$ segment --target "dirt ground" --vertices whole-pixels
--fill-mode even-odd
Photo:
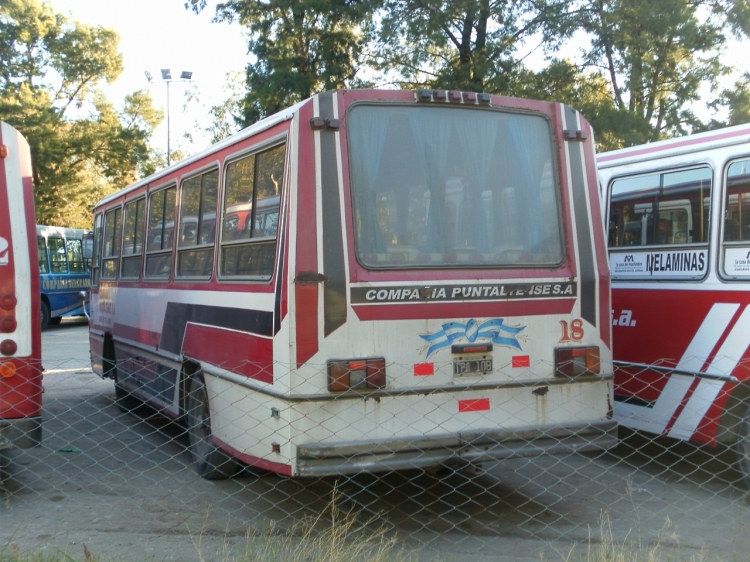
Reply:
[[[464,561],[517,560],[566,560],[572,548],[584,558],[588,548],[599,548],[603,538],[631,544],[636,550],[657,547],[665,559],[742,560],[750,559],[750,505],[726,454],[713,457],[691,445],[652,441],[640,436],[628,436],[626,443],[608,454],[521,459],[485,464],[473,470],[399,473],[318,479],[291,479],[247,471],[230,481],[204,481],[193,472],[183,428],[143,408],[134,415],[121,413],[114,403],[112,382],[101,380],[90,371],[86,324],[67,320],[43,333],[45,376],[45,415],[43,445],[36,449],[5,453],[0,490],[0,550],[11,548],[52,553],[64,552],[77,561],[85,559],[84,549],[105,560],[229,560],[257,542],[259,535],[295,535],[301,522],[324,513],[325,522],[333,497],[339,510],[356,514],[366,535],[380,528],[423,560]]]

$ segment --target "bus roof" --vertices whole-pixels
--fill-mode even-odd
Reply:
[[[750,143],[750,123],[721,129],[635,146],[603,153],[597,155],[597,164],[600,169],[668,157],[698,152],[708,149],[716,148],[739,144]]]
[[[93,232],[89,230],[64,227],[41,225],[36,225],[36,232],[37,236],[50,237],[50,236],[57,237],[61,237],[73,239],[80,239],[86,232]]]

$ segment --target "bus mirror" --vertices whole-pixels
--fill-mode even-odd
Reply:
[[[90,260],[93,256],[94,237],[93,233],[85,233],[82,238],[82,249],[83,257]]]

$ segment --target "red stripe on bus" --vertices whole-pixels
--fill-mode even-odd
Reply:
[[[214,436],[213,435],[212,440],[216,445],[247,465],[257,467],[264,470],[268,470],[283,475],[288,476],[292,475],[291,465],[267,460],[243,453]],[[270,442],[269,449],[270,451]]]
[[[295,283],[296,340],[297,352],[297,368],[301,366],[318,352],[318,284],[301,285]]]
[[[509,316],[532,316],[558,314],[569,314],[573,308],[576,299],[558,299],[550,300],[499,302],[472,302],[427,304],[423,303],[409,304],[375,305],[353,305],[352,308],[359,319],[364,321],[379,320],[436,319],[472,317]]]
[[[661,435],[667,436],[674,426],[677,420],[700,383],[701,379],[697,377],[695,377],[687,391],[683,397],[681,402],[674,412]]]
[[[248,378],[273,384],[273,339],[255,336],[251,334],[218,328],[187,323],[185,336],[181,352],[188,357],[214,365]]]
[[[113,334],[119,338],[126,339],[135,342],[154,347],[159,346],[160,337],[160,333],[140,328],[117,323],[115,323],[112,328]],[[91,325],[105,331],[106,331],[106,327],[97,326]]]
[[[459,400],[458,403],[458,409],[459,413],[465,412],[486,411],[490,410],[490,402],[488,398],[483,398],[479,399]]]

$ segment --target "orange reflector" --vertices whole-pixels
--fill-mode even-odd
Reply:
[[[7,158],[8,154],[8,150],[7,145],[0,145],[0,157],[3,158]]]
[[[12,362],[4,362],[0,364],[0,375],[4,378],[9,378],[13,377],[16,373],[17,369],[16,365]]]

